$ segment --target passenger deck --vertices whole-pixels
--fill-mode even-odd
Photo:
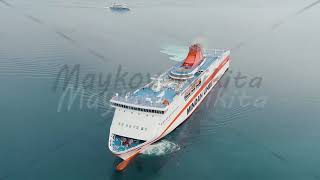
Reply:
[[[160,111],[160,115],[161,114],[166,111],[166,107],[173,102],[175,96],[179,95],[197,79],[202,73],[208,69],[211,64],[215,62],[226,50],[209,50],[202,52],[202,48],[198,44],[190,47],[189,53],[184,62],[179,63],[173,67],[168,71],[161,75],[150,83],[132,93],[128,93],[124,96],[120,96],[116,95],[110,101],[117,106],[129,107],[131,109],[135,110],[139,110],[147,112],[156,112]]]

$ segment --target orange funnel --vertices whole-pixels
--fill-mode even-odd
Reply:
[[[184,61],[183,65],[181,66],[190,68],[196,66],[200,63],[203,58],[203,54],[201,45],[199,44],[195,44],[191,46],[190,46],[188,55],[187,56]]]

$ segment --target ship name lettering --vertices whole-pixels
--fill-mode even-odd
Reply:
[[[212,82],[211,80],[209,84],[208,82],[208,84],[205,88],[203,92],[199,94],[187,109],[187,115],[191,112],[198,103],[199,102],[200,102],[203,97],[207,94],[212,86]]]

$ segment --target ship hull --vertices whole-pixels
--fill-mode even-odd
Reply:
[[[178,114],[178,118],[176,119],[172,119],[171,122],[172,124],[165,132],[160,138],[162,138],[171,132],[175,129],[182,123],[190,117],[197,108],[198,107],[200,106],[202,102],[205,98],[210,92],[217,83],[222,76],[227,70],[229,67],[229,58],[224,65],[222,67],[213,77],[217,77],[216,79],[214,78],[211,79],[213,80],[207,81],[208,83],[203,85],[197,93],[195,93],[194,98],[189,101],[184,107],[181,114]],[[189,109],[191,107],[192,105],[192,109]]]
[[[135,147],[121,153],[112,151],[115,155],[125,160],[131,157],[136,155],[137,153],[141,153],[145,150],[152,144],[158,141],[170,133],[191,116],[198,106],[199,107],[205,98],[217,83],[229,67],[229,53],[227,53],[216,62],[216,64],[213,64],[208,68],[207,77],[202,76],[201,79],[202,83],[192,95],[187,99],[181,98],[176,101],[177,106],[170,115],[162,120],[159,124],[159,130],[157,134],[151,139]],[[109,147],[112,152],[111,145],[109,140]],[[112,132],[110,132],[110,137],[111,139]]]

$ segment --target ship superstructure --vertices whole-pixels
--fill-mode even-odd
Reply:
[[[128,93],[124,96],[115,95],[110,101],[115,110],[113,120],[110,128],[109,143],[109,149],[116,155],[128,162],[134,157],[145,150],[149,145],[159,140],[172,131],[189,117],[229,67],[229,60],[230,50],[203,50],[199,44],[195,44],[189,48],[189,52],[184,61],[178,63],[170,69],[157,77],[153,78],[151,82],[133,92]],[[128,164],[126,163],[116,169],[120,170]]]

